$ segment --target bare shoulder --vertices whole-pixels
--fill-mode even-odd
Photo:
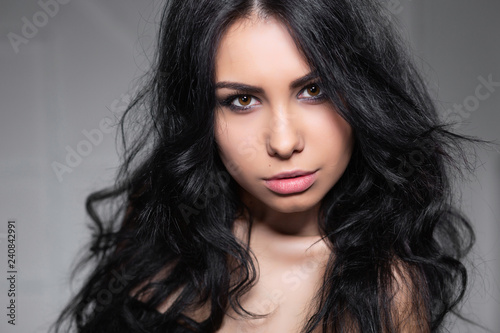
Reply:
[[[390,304],[392,320],[398,332],[409,333],[426,333],[430,332],[428,317],[425,301],[427,298],[427,294],[421,274],[415,269],[399,261],[392,266],[392,283],[389,289],[390,293]]]

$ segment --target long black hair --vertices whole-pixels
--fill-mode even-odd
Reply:
[[[250,248],[233,235],[233,222],[246,211],[238,196],[238,187],[221,162],[214,136],[214,110],[216,106],[214,79],[214,61],[218,43],[229,26],[237,20],[255,14],[261,17],[273,17],[284,24],[313,71],[319,75],[323,90],[354,130],[355,142],[352,158],[343,176],[324,198],[321,205],[320,229],[332,252],[322,284],[315,298],[315,311],[302,330],[309,333],[320,327],[325,332],[399,332],[405,323],[422,332],[439,330],[446,314],[454,310],[463,297],[467,282],[467,272],[461,261],[473,242],[473,231],[464,216],[455,209],[450,175],[460,163],[462,137],[452,133],[439,121],[434,104],[381,4],[373,0],[166,0],[158,37],[158,47],[149,78],[122,118],[123,162],[114,186],[92,194],[87,198],[87,210],[94,223],[92,242],[84,263],[92,263],[94,269],[79,292],[65,309],[54,328],[59,331],[68,326],[81,332],[113,331],[113,324],[103,329],[103,323],[120,319],[130,331],[216,332],[229,308],[243,316],[258,317],[240,306],[240,298],[256,283],[257,271]],[[131,311],[135,295],[144,295],[145,306],[154,310],[168,298],[171,304],[163,315]],[[200,320],[188,315],[206,306],[210,311]],[[402,303],[399,290],[405,290]]]

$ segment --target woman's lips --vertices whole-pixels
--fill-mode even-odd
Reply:
[[[265,185],[272,191],[281,194],[288,194],[299,193],[304,191],[311,187],[316,179],[316,171],[306,173],[302,172],[294,173],[296,174],[300,174],[299,176],[288,178],[283,178],[287,176],[286,174],[280,174],[270,179],[265,179]]]

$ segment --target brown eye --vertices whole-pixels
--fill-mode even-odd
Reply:
[[[259,101],[255,96],[242,94],[240,95],[235,95],[227,97],[225,100],[218,102],[223,106],[230,108],[232,111],[237,112],[247,111],[253,108],[261,103]]]
[[[246,106],[250,105],[251,99],[249,96],[244,95],[239,97],[238,96],[238,101],[242,106]]]
[[[311,96],[317,96],[320,92],[320,91],[319,87],[315,85],[311,85],[311,86],[307,88],[307,93]]]
[[[300,92],[297,96],[298,99],[304,101],[302,102],[317,104],[321,103],[326,100],[327,100],[327,96],[325,94],[322,90],[320,85],[316,83],[313,82],[305,86]]]

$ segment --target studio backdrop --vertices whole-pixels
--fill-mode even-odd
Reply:
[[[46,332],[81,281],[77,279],[70,284],[70,271],[90,236],[84,202],[89,193],[110,184],[118,165],[115,124],[129,102],[149,64],[162,0],[1,0],[0,8],[0,332]],[[389,11],[409,44],[443,118],[457,123],[454,131],[499,142],[500,134],[500,2],[491,0],[386,0]],[[462,208],[470,218],[477,234],[477,242],[467,264],[471,271],[470,287],[462,311],[463,315],[495,332],[500,332],[500,155],[496,146],[477,150],[476,173],[456,184],[457,192],[461,191]],[[482,332],[479,328],[450,316],[449,332]],[[11,240],[15,234],[15,246]]]

